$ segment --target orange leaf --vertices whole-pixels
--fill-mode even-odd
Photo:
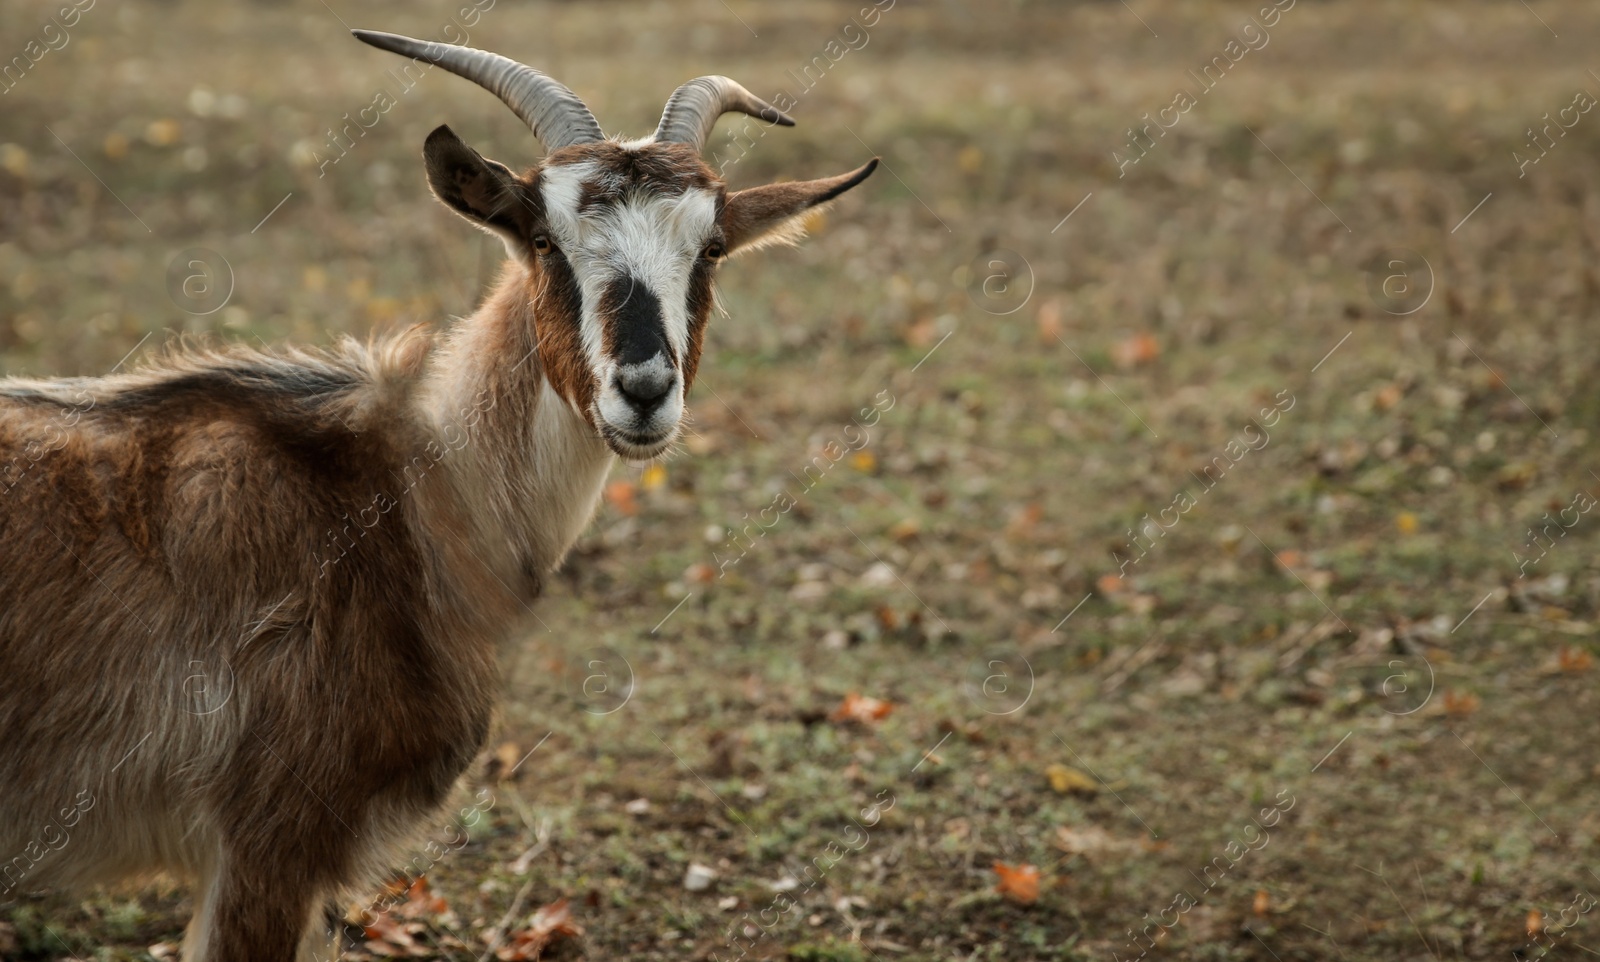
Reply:
[[[1458,716],[1468,716],[1477,710],[1481,703],[1480,699],[1475,695],[1469,692],[1460,692],[1451,690],[1445,692],[1443,698],[1443,705],[1447,714]]]
[[[391,957],[432,955],[432,949],[418,942],[416,936],[426,931],[424,923],[416,920],[444,913],[449,910],[446,901],[432,893],[426,878],[420,877],[408,884],[401,878],[384,885],[383,900],[392,907],[373,913],[363,912],[363,917],[370,919],[363,924],[364,951],[378,956]],[[405,899],[394,905],[403,892]]]
[[[387,901],[394,902],[409,891],[410,882],[403,877],[395,877],[384,883],[382,893]]]
[[[389,957],[426,955],[432,953],[427,947],[418,944],[412,933],[423,928],[419,923],[403,923],[393,919],[387,912],[378,914],[370,924],[362,927],[366,940],[363,948],[374,955]]]
[[[1572,673],[1588,671],[1593,665],[1593,656],[1587,651],[1580,648],[1568,646],[1562,646],[1558,654],[1558,664],[1561,670]]]
[[[1158,341],[1149,333],[1140,333],[1119,342],[1112,349],[1113,358],[1119,367],[1130,368],[1153,361],[1162,352]]]
[[[857,722],[865,724],[881,720],[889,715],[894,707],[890,701],[860,695],[853,692],[846,695],[839,707],[830,714],[830,720],[838,722]]]
[[[1037,325],[1039,338],[1042,343],[1053,346],[1060,340],[1063,329],[1060,309],[1058,301],[1052,299],[1046,301],[1040,306],[1037,316]]]
[[[1531,939],[1537,937],[1544,927],[1544,922],[1542,914],[1539,909],[1531,909],[1527,914],[1525,923],[1527,936]]]
[[[528,927],[514,932],[509,936],[508,944],[496,951],[497,958],[506,962],[531,962],[538,959],[546,947],[560,938],[582,936],[584,929],[571,918],[568,899],[561,898],[537,910],[530,919]]]
[[[1037,900],[1039,892],[1040,872],[1038,868],[1030,864],[1024,863],[1011,867],[996,860],[993,869],[999,878],[995,891],[1021,904],[1031,904]]]
[[[921,524],[917,518],[907,517],[898,522],[889,529],[889,534],[898,541],[904,542],[916,537],[920,531]]]
[[[1255,915],[1260,916],[1265,916],[1269,910],[1271,902],[1271,898],[1269,892],[1264,889],[1260,889],[1255,894],[1252,909]]]
[[[1038,502],[1031,502],[1021,507],[1013,513],[1007,525],[1008,533],[1013,537],[1025,534],[1036,528],[1044,517],[1044,510]]]
[[[628,516],[636,515],[639,509],[635,500],[636,486],[631,482],[624,480],[618,480],[607,485],[604,491],[604,497],[607,503],[611,504],[622,514]]]
[[[449,909],[444,898],[432,894],[427,877],[419,877],[408,887],[406,900],[399,908],[400,915],[407,919],[416,919],[444,913]]]
[[[916,318],[904,331],[902,336],[908,346],[919,348],[924,348],[933,343],[937,335],[937,328],[933,318],[929,316]]]
[[[1110,596],[1120,593],[1126,589],[1125,581],[1120,575],[1112,574],[1106,574],[1097,579],[1095,588],[1104,596]]]

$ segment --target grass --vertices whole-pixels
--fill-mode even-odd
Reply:
[[[889,167],[838,206],[803,248],[745,258],[727,269],[684,452],[655,468],[618,467],[635,497],[607,504],[507,658],[501,735],[517,775],[472,774],[495,802],[470,842],[427,873],[454,913],[426,930],[439,958],[471,959],[528,881],[520,915],[564,895],[587,933],[560,956],[813,960],[1134,958],[1151,921],[1180,915],[1151,957],[1229,960],[1581,957],[1600,948],[1593,921],[1560,910],[1600,886],[1595,839],[1596,517],[1584,514],[1533,563],[1529,529],[1600,486],[1594,467],[1598,115],[1586,114],[1518,177],[1530,129],[1582,90],[1600,96],[1597,11],[1578,4],[1300,3],[1121,178],[1112,151],[1225,47],[1255,4],[895,5],[793,110],[801,125],[764,138],[728,172],[734,185],[837,173],[880,153]],[[327,128],[370,102],[390,63],[346,38],[340,22],[437,37],[447,13],[424,3],[100,4],[7,95],[0,133],[0,358],[7,373],[98,374],[174,330],[305,341],[468,311],[501,255],[426,196],[417,157],[423,136],[443,120],[492,158],[531,163],[536,146],[493,99],[451,78],[428,76],[319,178]],[[696,73],[724,72],[767,94],[839,32],[848,12],[831,4],[499,5],[472,40],[544,67],[586,96],[608,130],[646,131],[671,87]],[[184,890],[169,886],[84,897],[43,895],[0,910],[5,957],[143,959],[187,921]],[[234,282],[226,307],[197,316],[169,296],[169,265],[190,247],[220,254]],[[1032,277],[1027,303],[972,295],[994,248],[1016,252]],[[1372,288],[1365,266],[1391,248],[1432,291],[1420,310]],[[995,893],[995,861],[1041,868],[1039,899],[1024,906]],[[48,14],[36,3],[0,12],[0,53],[20,49]],[[893,702],[882,722],[845,725],[827,717],[852,692]],[[878,402],[863,450],[832,464],[823,450]],[[1129,534],[1186,492],[1193,504],[1159,534]],[[1052,764],[1089,775],[1078,793],[1051,788]],[[796,504],[768,529],[749,527],[785,491]],[[893,798],[863,844],[849,819]],[[717,872],[706,892],[681,885],[695,862]]]

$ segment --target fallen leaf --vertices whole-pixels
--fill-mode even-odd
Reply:
[[[433,894],[429,883],[426,877],[419,877],[406,888],[406,901],[400,905],[398,911],[403,918],[414,920],[441,914],[449,910],[445,899]]]
[[[1000,894],[1021,904],[1031,904],[1037,900],[1039,892],[1040,871],[1037,867],[1026,863],[1012,866],[996,861],[993,868],[999,879],[995,889]]]
[[[933,343],[937,335],[937,327],[932,316],[924,316],[918,318],[905,328],[902,336],[907,345],[916,348],[925,348]]]
[[[635,498],[636,488],[633,483],[625,480],[618,480],[607,485],[604,490],[605,501],[613,506],[622,514],[626,516],[635,516],[639,510]]]
[[[830,720],[837,722],[856,722],[865,724],[881,720],[889,715],[894,707],[891,702],[861,695],[853,692],[847,694],[840,705],[829,716]]]
[[[1054,345],[1059,341],[1063,332],[1063,327],[1059,302],[1053,298],[1042,303],[1037,314],[1037,326],[1040,341],[1045,344]]]
[[[1526,917],[1525,926],[1527,937],[1531,939],[1536,937],[1544,928],[1544,922],[1542,914],[1539,909],[1530,909]]]
[[[1416,533],[1419,527],[1419,523],[1416,515],[1410,512],[1402,512],[1397,515],[1395,520],[1398,531],[1404,535],[1410,535]]]
[[[874,454],[869,450],[860,450],[851,456],[851,466],[858,471],[870,474],[875,472],[877,465],[877,460]]]
[[[1538,474],[1538,467],[1533,461],[1519,461],[1506,464],[1499,469],[1495,475],[1497,486],[1504,491],[1521,490],[1529,486]]]
[[[1027,534],[1037,527],[1044,517],[1044,510],[1038,502],[1030,502],[1013,513],[1007,525],[1008,533],[1014,537]]]
[[[864,587],[874,588],[889,587],[897,582],[898,578],[892,567],[881,561],[877,561],[860,576],[860,584]]]
[[[984,158],[983,150],[973,144],[968,144],[957,154],[957,166],[962,172],[970,174],[976,173],[982,169]]]
[[[1161,352],[1159,342],[1149,333],[1140,333],[1118,342],[1112,349],[1112,357],[1119,367],[1130,368],[1153,361]]]
[[[568,899],[561,898],[537,910],[530,919],[528,927],[511,933],[507,945],[497,950],[496,957],[504,962],[531,962],[538,959],[549,945],[561,938],[582,936],[584,929],[571,918]]]
[[[1390,384],[1378,390],[1373,399],[1374,406],[1380,411],[1386,411],[1396,407],[1403,397],[1403,391],[1398,385]]]
[[[362,948],[371,954],[387,957],[420,957],[434,954],[430,947],[418,943],[415,936],[424,932],[425,926],[418,922],[403,922],[384,912],[376,915],[369,924],[363,925],[363,933],[366,940]]]
[[[1443,705],[1446,714],[1463,717],[1473,713],[1479,708],[1481,701],[1478,696],[1469,692],[1451,690],[1444,692]]]
[[[1115,574],[1106,574],[1097,579],[1095,583],[1096,589],[1104,596],[1110,596],[1120,593],[1126,589],[1125,579]]]
[[[663,486],[667,480],[667,472],[664,466],[658,463],[652,463],[645,468],[641,475],[640,486],[645,490],[654,490]]]
[[[1101,788],[1100,783],[1091,776],[1077,769],[1058,763],[1052,763],[1046,767],[1045,773],[1051,787],[1056,793],[1064,794],[1075,792],[1080,794],[1091,795],[1098,793]]]
[[[1260,916],[1264,916],[1268,913],[1271,903],[1271,898],[1269,892],[1264,889],[1259,889],[1255,894],[1253,901],[1252,910],[1255,915]]]
[[[149,123],[146,127],[143,138],[149,143],[155,146],[170,146],[178,141],[182,134],[182,127],[175,119],[163,118]]]
[[[4,169],[16,177],[21,178],[27,174],[29,157],[27,151],[18,145],[12,143],[0,144],[0,169]]]
[[[917,536],[921,529],[921,523],[917,518],[909,517],[901,520],[891,527],[888,532],[895,540],[905,542]]]
[[[1122,852],[1139,850],[1147,847],[1140,841],[1116,838],[1104,829],[1093,825],[1087,825],[1080,828],[1061,826],[1057,828],[1055,839],[1056,847],[1071,854],[1081,854],[1086,855],[1105,852]]]
[[[683,882],[683,887],[689,892],[699,892],[708,890],[717,877],[717,872],[713,869],[699,863],[691,863],[686,871]]]
[[[1587,671],[1592,667],[1594,659],[1590,653],[1584,649],[1570,646],[1562,646],[1558,653],[1557,662],[1560,670],[1572,673],[1578,673]]]

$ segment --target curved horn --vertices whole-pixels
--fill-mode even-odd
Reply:
[[[527,125],[549,151],[574,144],[602,141],[604,136],[592,113],[570,89],[542,72],[502,56],[485,51],[456,45],[417,40],[383,32],[356,29],[351,31],[356,38],[368,44],[403,56],[428,62],[473,82],[495,94]]]
[[[655,135],[656,141],[689,144],[698,149],[703,147],[717,120],[723,113],[737,111],[781,126],[794,126],[794,121],[781,111],[752,94],[739,84],[724,76],[703,76],[687,82],[677,88],[667,102]]]

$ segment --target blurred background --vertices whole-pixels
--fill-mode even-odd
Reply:
[[[438,123],[514,169],[537,162],[539,145],[490,94],[436,70],[404,90],[396,58],[353,41],[350,26],[487,47],[552,73],[585,98],[609,133],[648,134],[674,86],[701,73],[726,73],[769,99],[788,94],[799,126],[740,143],[716,133],[706,151],[735,187],[837,174],[881,154],[885,168],[813,223],[809,241],[728,265],[683,449],[660,463],[616,467],[600,514],[507,654],[501,729],[438,838],[349,913],[349,957],[890,960],[1578,958],[1600,954],[1596,717],[1596,372],[1600,8],[1581,2],[765,2],[496,3],[467,15],[445,2],[7,0],[0,21],[0,372],[27,376],[101,375],[189,331],[231,341],[308,342],[470,313],[504,254],[427,195],[419,145]],[[190,909],[182,886],[159,880],[121,891],[27,897],[0,908],[0,958],[171,959]]]

